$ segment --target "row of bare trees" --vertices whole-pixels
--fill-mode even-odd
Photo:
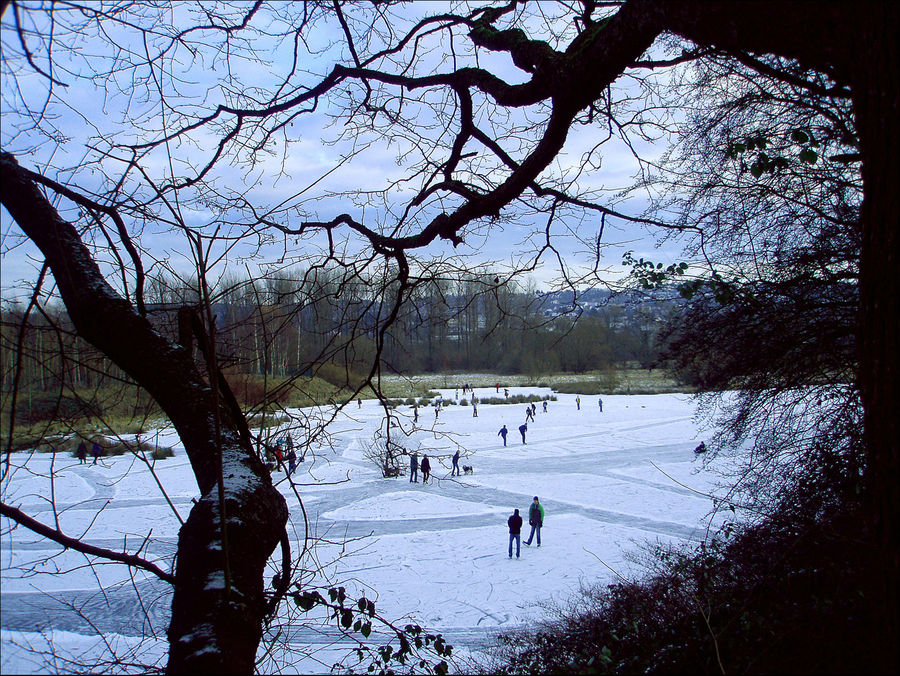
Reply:
[[[436,280],[416,290],[389,330],[380,357],[388,368],[399,373],[450,370],[484,370],[492,372],[522,372],[537,375],[558,371],[583,372],[633,360],[649,363],[655,355],[655,326],[663,317],[651,317],[649,326],[639,319],[628,319],[617,306],[608,306],[592,316],[548,317],[535,294],[516,289],[513,283],[499,288],[491,272],[473,281]],[[229,372],[282,379],[300,376],[325,375],[333,378],[334,369],[323,369],[323,363],[340,367],[338,372],[362,373],[374,357],[382,298],[372,296],[370,285],[341,285],[338,275],[281,272],[270,278],[231,277],[219,283],[212,302],[222,364]],[[16,386],[26,393],[47,392],[62,384],[74,391],[126,376],[89,344],[80,340],[61,308],[37,303],[31,313],[11,305],[0,312],[0,348],[4,356],[0,379],[0,391],[9,395]],[[177,340],[175,316],[181,308],[199,306],[199,285],[164,277],[150,279],[144,296],[150,319],[159,330]]]

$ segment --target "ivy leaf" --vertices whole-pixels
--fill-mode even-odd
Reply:
[[[807,133],[801,130],[797,129],[792,132],[791,137],[792,141],[799,144],[805,144],[809,142],[809,137]]]
[[[798,156],[800,160],[809,164],[815,164],[818,159],[818,155],[813,149],[807,148],[800,152]]]

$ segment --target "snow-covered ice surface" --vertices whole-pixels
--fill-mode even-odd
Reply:
[[[289,482],[281,472],[275,476],[291,510],[292,552],[300,552],[306,531],[300,505],[302,499],[312,538],[323,538],[314,551],[320,584],[343,584],[351,596],[365,594],[389,620],[414,622],[444,634],[460,653],[484,645],[493,634],[534,622],[546,614],[544,602],[563,602],[582,585],[611,582],[617,574],[638,574],[641,543],[699,540],[732,513],[711,515],[718,477],[695,460],[693,449],[707,432],[696,428],[693,399],[684,395],[604,396],[602,413],[595,396],[562,395],[544,411],[540,402],[523,444],[518,428],[525,420],[525,405],[479,405],[477,418],[471,406],[451,405],[455,390],[441,390],[445,405],[436,418],[433,407],[421,408],[416,426],[409,407],[399,407],[400,423],[391,433],[402,446],[430,456],[433,480],[428,484],[410,482],[405,457],[402,476],[386,480],[365,456],[366,444],[383,425],[383,411],[375,400],[349,405],[330,429],[332,443],[309,454]],[[70,663],[37,661],[27,645],[82,661],[110,657],[98,630],[127,656],[134,646],[136,660],[164,660],[170,596],[166,584],[118,565],[90,563],[88,559],[3,521],[0,541],[2,673],[51,673],[71,670]],[[133,551],[147,538],[142,555],[169,570],[180,524],[199,495],[183,449],[167,431],[164,445],[173,445],[177,456],[154,463],[159,486],[146,465],[128,457],[105,458],[100,466],[81,465],[72,457],[16,453],[3,487],[5,501],[68,534],[109,549]],[[345,650],[330,631],[290,628],[291,657],[262,661],[262,672],[321,673]],[[541,547],[526,547],[528,506],[537,494],[546,510]],[[517,507],[525,519],[521,559],[508,559],[506,519]],[[450,478],[451,455],[459,447],[461,466],[472,465],[474,473]],[[509,394],[551,395],[550,389],[514,387]],[[477,388],[479,398],[499,396],[492,388]],[[504,423],[509,430],[506,447],[497,432]],[[157,640],[137,640],[155,632]]]

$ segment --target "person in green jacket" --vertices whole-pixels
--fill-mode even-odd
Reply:
[[[533,501],[529,509],[529,523],[531,526],[531,532],[524,544],[529,547],[536,533],[537,539],[537,546],[541,547],[541,528],[543,524],[544,516],[544,507],[540,504],[538,496],[534,496]]]

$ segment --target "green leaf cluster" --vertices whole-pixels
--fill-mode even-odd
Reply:
[[[635,278],[642,289],[648,290],[660,288],[686,273],[689,264],[682,262],[665,266],[661,263],[654,263],[643,258],[635,259],[632,251],[627,251],[623,256],[622,265],[632,267],[631,276]]]
[[[754,178],[760,178],[765,174],[779,174],[791,164],[790,160],[782,154],[775,152],[770,153],[766,151],[773,143],[765,132],[756,132],[745,137],[728,143],[724,155],[729,159],[740,160],[741,172],[748,170]],[[801,163],[813,165],[817,163],[819,156],[816,150],[820,144],[809,129],[793,129],[788,135],[787,146],[800,146],[795,159]],[[747,159],[743,158],[748,155]]]

